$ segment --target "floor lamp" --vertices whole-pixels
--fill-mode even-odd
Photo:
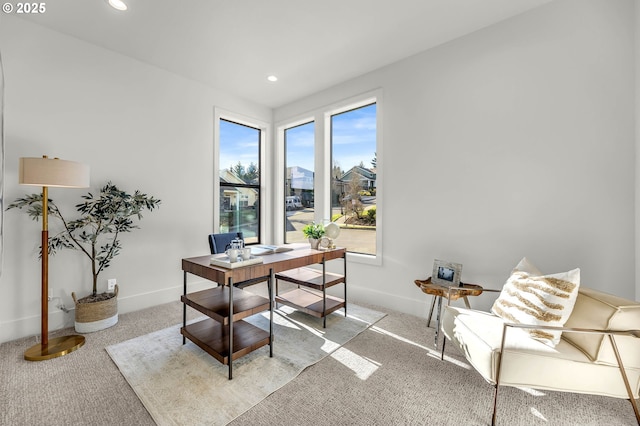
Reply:
[[[48,187],[81,188],[89,187],[90,175],[89,166],[77,162],[61,160],[57,158],[53,159],[44,156],[40,158],[20,158],[19,165],[19,183],[23,185],[42,186],[42,201],[41,280],[41,342],[27,349],[24,354],[25,359],[31,361],[45,360],[65,355],[81,347],[85,342],[84,336],[76,335],[58,337],[50,340],[48,338],[48,216]]]

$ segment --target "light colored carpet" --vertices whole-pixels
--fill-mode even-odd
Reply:
[[[289,382],[307,367],[319,361],[386,315],[380,312],[350,304],[347,318],[341,310],[327,317],[327,329],[322,329],[322,321],[284,306],[274,312],[274,344],[273,357],[269,357],[269,345],[265,346],[235,361],[233,365],[233,380],[228,380],[228,367],[220,363],[190,341],[183,345],[178,325],[106,347],[107,351],[121,372],[158,425],[224,425],[257,404],[270,394]],[[265,330],[269,329],[269,313],[265,312],[245,320]]]
[[[453,426],[486,426],[490,423],[493,389],[468,365],[460,351],[448,344],[444,363],[433,346],[434,330],[425,326],[426,319],[353,300],[358,305],[385,312],[386,316],[319,362],[307,368],[295,378],[231,422],[228,426],[262,426],[285,425],[318,426],[424,425]],[[172,326],[182,321],[182,303],[175,302],[121,315],[117,325],[102,331],[85,335],[87,342],[81,349],[63,357],[36,363],[23,360],[23,351],[35,343],[34,338],[26,338],[0,344],[0,425],[48,426],[54,424],[73,426],[106,426],[121,425],[154,426],[154,421],[107,353],[105,347]],[[502,389],[498,407],[498,426],[593,426],[610,425],[639,426],[628,401],[614,398],[547,391],[527,391],[507,387]],[[52,333],[50,337],[73,333],[71,328]],[[188,318],[193,319],[200,315],[196,310],[187,309]],[[234,368],[234,377],[241,378],[242,369]]]

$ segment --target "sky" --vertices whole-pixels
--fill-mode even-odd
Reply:
[[[291,128],[285,130],[286,162],[287,167],[297,166],[314,172],[314,135],[315,123],[312,122]]]
[[[376,104],[332,116],[332,127],[333,157],[345,172],[362,161],[365,167],[371,167],[371,160],[375,157],[376,147]],[[292,128],[286,130],[286,149],[287,155],[286,162],[288,167],[297,166],[314,171],[314,123],[312,122]]]
[[[371,160],[375,157],[376,147],[376,104],[367,106],[332,116],[331,127],[332,127],[333,159],[342,169],[346,171],[362,162],[365,167],[371,167]],[[220,120],[220,165],[222,169],[235,165],[239,160],[246,168],[251,162],[258,163],[259,130],[227,121]],[[298,166],[314,172],[314,122],[286,129],[286,161],[287,167]]]
[[[235,166],[240,161],[245,168],[252,162],[257,165],[259,164],[259,140],[260,130],[258,129],[242,125],[224,120],[220,120],[220,170]]]

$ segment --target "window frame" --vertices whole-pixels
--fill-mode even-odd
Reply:
[[[269,193],[268,189],[271,182],[269,175],[266,171],[266,167],[268,159],[266,147],[268,143],[271,125],[263,121],[228,111],[215,107],[214,112],[213,189],[212,193],[213,195],[213,222],[212,224],[214,232],[220,232],[220,210],[219,201],[221,188],[228,186],[220,184],[220,174],[222,167],[220,164],[220,120],[224,120],[232,123],[249,127],[259,131],[258,162],[259,160],[258,168],[259,172],[258,181],[258,185],[252,184],[234,184],[229,187],[244,187],[257,189],[259,202],[257,211],[258,217],[258,223],[257,244],[269,239],[269,233],[267,223],[267,214],[270,210]]]
[[[376,182],[376,254],[370,254],[347,252],[347,259],[352,262],[382,266],[383,250],[382,240],[383,230],[384,183],[383,168],[384,157],[383,152],[383,96],[382,89],[377,89],[329,104],[293,118],[281,120],[276,124],[276,145],[277,173],[275,177],[277,183],[276,207],[273,211],[276,219],[274,225],[275,236],[279,238],[278,243],[282,243],[284,236],[284,196],[285,178],[284,174],[285,154],[284,133],[285,129],[294,127],[311,121],[315,121],[315,175],[314,182],[315,208],[314,219],[317,224],[330,217],[331,211],[331,170],[332,166],[331,147],[331,116],[376,103],[376,153],[377,159]]]

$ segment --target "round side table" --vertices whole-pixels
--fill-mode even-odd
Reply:
[[[455,286],[445,286],[431,282],[431,276],[424,280],[415,280],[414,283],[426,294],[432,295],[433,298],[428,315],[427,326],[430,327],[433,311],[437,300],[438,305],[437,310],[436,324],[434,344],[437,349],[440,329],[440,323],[442,303],[442,297],[446,298],[450,301],[457,300],[463,298],[466,307],[470,309],[470,304],[468,300],[468,296],[477,296],[483,293],[483,287],[479,285],[461,283],[459,287]]]

